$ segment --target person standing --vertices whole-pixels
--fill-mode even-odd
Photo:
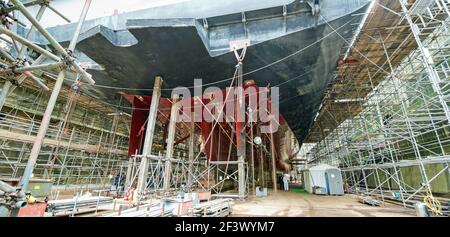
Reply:
[[[277,177],[278,189],[281,190],[283,189],[283,176],[282,174],[280,175],[281,174],[277,175]]]
[[[289,175],[285,174],[283,176],[284,190],[287,191],[289,190],[288,182],[289,178],[288,180],[288,176]]]

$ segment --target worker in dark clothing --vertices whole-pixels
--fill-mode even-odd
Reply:
[[[281,189],[279,190],[283,189],[283,176],[282,175],[278,175],[277,177],[278,189]]]
[[[124,185],[125,181],[125,175],[121,174],[123,173],[119,173],[114,177],[113,184],[115,187],[116,185],[116,188],[119,192],[122,191],[123,188],[125,184]]]

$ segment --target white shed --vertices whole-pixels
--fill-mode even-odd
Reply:
[[[311,193],[326,195],[344,195],[343,182],[341,172],[339,168],[324,164],[322,164],[309,168],[304,175],[305,177],[305,190]]]

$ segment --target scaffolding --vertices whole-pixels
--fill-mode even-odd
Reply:
[[[406,207],[412,207],[418,201],[424,201],[435,215],[449,214],[450,172],[449,168],[450,156],[450,111],[448,106],[450,101],[450,72],[449,57],[450,41],[448,25],[450,18],[449,5],[448,1],[400,1],[374,1],[366,22],[355,44],[351,45],[346,60],[338,68],[335,79],[330,85],[324,100],[306,142],[314,146],[306,155],[310,165],[325,163],[340,167],[351,192],[363,196],[372,196],[384,202],[397,203]],[[390,16],[390,25],[375,25],[374,19]]]
[[[128,145],[128,135],[125,123],[118,123],[114,122],[117,116],[111,116],[105,120],[102,112],[81,106],[85,96],[77,95],[78,105],[73,104],[70,115],[66,118],[67,108],[64,104],[65,100],[61,99],[57,106],[58,110],[52,118],[52,123],[50,124],[43,143],[43,148],[39,154],[33,174],[35,178],[50,178],[54,180],[54,185],[67,187],[75,185],[94,184],[109,185],[111,180],[109,176],[118,172],[126,160]],[[34,141],[40,125],[40,119],[46,103],[45,94],[42,90],[38,91],[25,87],[20,87],[8,99],[0,115],[0,137],[1,141],[0,150],[0,178],[20,178],[26,165],[31,145]],[[114,112],[114,107],[108,109]]]
[[[69,189],[77,191],[98,188],[110,188],[112,176],[122,174],[127,165],[126,159],[129,135],[129,119],[112,106],[83,93],[90,90],[80,82],[84,81],[93,86],[94,81],[86,71],[85,65],[81,64],[75,56],[76,46],[80,32],[92,0],[86,0],[70,44],[66,49],[41,25],[40,21],[48,9],[67,19],[51,5],[51,1],[30,1],[26,3],[16,0],[0,2],[2,12],[0,16],[0,75],[1,79],[0,108],[0,178],[19,183],[15,190],[19,190],[17,204],[22,197],[31,178],[41,178],[53,180],[54,190]],[[31,41],[38,32],[48,41],[49,45],[39,45]],[[35,6],[39,9],[34,17],[30,12],[29,8]]]

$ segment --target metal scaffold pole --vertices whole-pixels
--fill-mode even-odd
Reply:
[[[22,189],[26,187],[32,174],[43,143],[44,138],[46,134],[50,121],[53,110],[64,80],[65,76],[65,71],[61,71],[58,76],[57,80],[55,84],[50,98],[45,112],[37,135],[34,143],[23,175],[19,185]]]
[[[143,194],[147,187],[146,187],[148,175],[149,161],[149,155],[151,155],[152,148],[155,129],[156,119],[157,119],[159,102],[161,95],[161,88],[163,80],[161,76],[156,76],[155,79],[152,98],[151,99],[151,103],[149,109],[149,113],[147,121],[146,131],[145,135],[143,148],[142,153],[142,158],[139,169],[139,173],[137,185],[137,190],[138,194]]]
[[[239,198],[245,198],[246,186],[245,173],[245,169],[244,165],[246,158],[246,139],[245,132],[246,134],[245,117],[245,103],[243,81],[243,65],[242,61],[245,56],[246,46],[241,55],[235,54],[238,60],[238,64],[237,66],[238,70],[237,77],[237,93],[236,102],[237,100],[236,109],[236,140],[237,144],[238,166],[238,185]]]
[[[0,113],[6,101],[6,99],[8,95],[10,89],[12,85],[12,82],[8,80],[4,82],[4,84],[0,93]]]
[[[188,173],[188,179],[187,186],[190,190],[192,188],[193,180],[193,164],[195,157],[195,152],[194,148],[195,144],[195,112],[191,112],[190,130],[189,145],[189,159],[188,170],[187,175]]]
[[[166,150],[166,157],[164,172],[164,176],[163,189],[167,191],[170,187],[171,183],[172,176],[171,178],[172,168],[172,163],[174,148],[176,129],[176,123],[178,119],[179,115],[179,110],[180,108],[178,103],[177,103],[179,99],[179,95],[176,94],[172,96],[172,103],[170,119],[168,131],[167,145]]]
[[[271,168],[272,184],[275,195],[276,194],[278,190],[277,184],[276,169],[276,154],[275,149],[276,151],[274,140],[274,132],[271,128],[270,135],[270,141],[271,159],[271,164],[272,164]]]

